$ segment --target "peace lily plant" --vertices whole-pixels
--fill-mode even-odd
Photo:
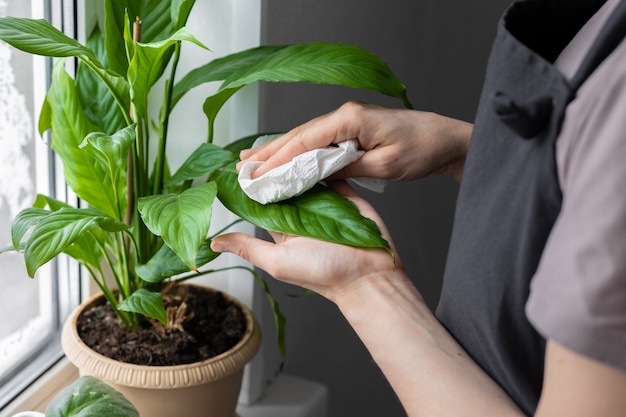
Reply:
[[[19,212],[12,226],[12,250],[23,252],[28,273],[33,278],[37,269],[63,252],[80,262],[126,326],[134,329],[144,315],[167,326],[168,316],[164,308],[161,291],[172,281],[180,282],[215,270],[199,269],[220,255],[211,251],[209,231],[212,209],[215,198],[240,218],[262,228],[288,234],[312,237],[349,245],[389,248],[374,222],[361,216],[352,203],[320,185],[296,198],[264,206],[248,198],[238,186],[236,167],[239,151],[250,146],[260,133],[220,147],[214,144],[216,118],[226,102],[244,86],[258,81],[333,84],[376,91],[400,99],[410,107],[404,86],[378,57],[356,46],[321,43],[258,47],[208,61],[184,75],[177,72],[182,46],[208,49],[185,28],[195,0],[105,0],[104,29],[95,28],[84,45],[62,33],[43,20],[8,17],[0,18],[0,39],[27,53],[57,58],[39,121],[39,133],[50,131],[50,146],[62,161],[66,182],[88,208],[72,207],[49,196],[38,195],[33,207]],[[167,149],[191,133],[169,130],[172,111],[186,93],[200,84],[220,82],[217,92],[206,99],[202,107],[208,122],[208,137],[172,175],[168,164]],[[79,64],[74,78],[65,70],[66,59],[77,58]],[[149,110],[158,94],[161,98],[158,120],[151,119]],[[276,304],[272,302],[280,328],[283,319]],[[111,289],[104,280],[111,275],[116,285]]]

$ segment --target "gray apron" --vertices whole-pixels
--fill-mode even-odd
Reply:
[[[623,38],[626,30],[626,0],[622,1],[603,29],[574,78],[568,81],[552,64],[558,55],[590,17],[600,8],[605,0],[522,0],[513,4],[502,17],[487,68],[487,72],[458,198],[454,225],[440,302],[437,309],[437,317],[485,371],[496,380],[528,415],[534,414],[541,391],[544,365],[545,341],[526,319],[525,310],[531,280],[536,270],[546,242],[561,208],[562,197],[557,176],[555,145],[567,106],[582,83]]]

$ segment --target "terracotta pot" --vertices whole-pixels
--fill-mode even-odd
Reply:
[[[149,366],[129,364],[111,359],[94,351],[82,342],[76,330],[76,320],[82,311],[101,301],[102,294],[91,297],[73,312],[64,325],[62,335],[62,345],[67,357],[78,368],[81,375],[89,375],[99,378],[121,392],[138,410],[142,417],[170,417],[174,416],[195,417],[234,417],[245,365],[250,362],[258,350],[261,342],[260,328],[250,310],[231,297],[225,296],[239,305],[244,312],[248,324],[246,333],[241,341],[230,350],[210,359],[197,363],[174,366]]]

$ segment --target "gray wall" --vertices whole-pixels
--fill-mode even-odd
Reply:
[[[453,1],[449,0],[264,0],[263,41],[267,44],[324,41],[357,44],[377,54],[385,60],[408,88],[409,96],[415,107],[466,120],[472,120],[480,92],[486,60],[495,31],[496,21],[510,0]],[[330,417],[401,416],[405,413],[384,378],[359,340],[333,304],[317,296],[292,298],[287,294],[300,294],[301,290],[273,281],[271,285],[288,319],[286,372],[324,383],[330,390]],[[382,195],[362,191],[382,215],[391,231],[406,269],[432,308],[438,300],[458,186],[450,177],[441,176],[408,183],[391,184]],[[401,106],[399,102],[377,95],[334,87],[299,85],[263,85],[261,99],[261,129],[267,131],[286,131],[312,118],[330,111],[352,98],[389,106]]]

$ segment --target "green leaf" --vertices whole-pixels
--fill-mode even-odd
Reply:
[[[128,77],[131,83],[131,92],[137,113],[146,117],[148,106],[148,96],[150,89],[162,75],[169,61],[170,48],[179,42],[186,41],[193,43],[202,48],[208,49],[189,32],[183,27],[166,40],[150,43],[139,43],[135,44],[135,53],[131,60],[128,72]]]
[[[128,60],[125,54],[119,52],[124,50],[124,29],[126,20],[126,10],[132,13],[127,1],[123,0],[105,0],[104,5],[105,13],[104,24],[106,36],[105,39],[105,49],[109,68],[122,76],[127,73],[128,65]],[[134,13],[130,15],[136,16]]]
[[[185,4],[181,6],[181,2],[176,0],[144,0],[134,1],[138,6],[138,14],[130,16],[133,18],[137,15],[143,23],[142,27],[141,42],[152,42],[166,39],[183,26],[187,19],[190,9],[193,4]]]
[[[80,61],[77,69],[76,82],[76,87],[84,110],[88,118],[101,130],[111,134],[122,128],[125,124],[124,115],[116,104],[114,98],[107,87],[86,64]],[[98,60],[106,67],[108,61],[105,49],[105,38],[97,25],[89,36],[86,46],[93,51]]]
[[[26,233],[34,226],[35,226],[40,219],[46,217],[50,212],[41,208],[26,208],[18,213],[12,222],[11,235],[13,247],[17,249],[21,246],[22,240]]]
[[[264,60],[258,61],[253,65],[242,67],[232,73],[226,78],[219,91],[241,87],[256,81],[279,82],[303,82],[319,84],[329,84],[370,90],[401,99],[407,107],[412,107],[406,95],[406,88],[378,56],[360,47],[338,43],[313,43],[294,45],[281,49]]]
[[[46,409],[46,417],[139,417],[139,413],[131,403],[120,393],[107,384],[96,378],[91,376],[82,376],[69,386],[60,392],[51,400]]]
[[[63,252],[92,229],[110,232],[119,232],[127,230],[129,226],[110,218],[95,210],[89,209],[64,208],[39,217],[30,236],[27,241],[24,252],[28,275],[33,277],[37,269]]]
[[[64,34],[44,20],[38,20],[23,18],[5,17],[0,19],[0,38],[15,47],[26,52],[39,55],[64,58],[71,57],[76,57],[82,60],[105,84],[115,99],[122,112],[129,108],[128,86],[125,80],[113,72],[106,69],[96,57],[92,51]]]
[[[229,151],[238,156],[242,150],[251,148],[256,140],[263,136],[276,138],[285,133],[278,133],[275,132],[271,133],[259,133],[242,138],[234,141],[223,147]]]
[[[72,206],[64,202],[42,194],[38,194],[36,197],[34,204],[33,202],[33,207],[40,208],[44,208],[49,207],[51,211],[56,211],[62,208],[71,208]]]
[[[148,282],[153,283],[157,283],[161,282],[165,279],[170,278],[176,275],[191,271],[191,270],[167,245],[163,245],[155,255],[145,264],[136,266],[135,271],[139,277]],[[220,254],[212,251],[210,247],[211,240],[206,240],[200,248],[195,263],[199,267],[217,258]]]
[[[362,216],[354,204],[350,201],[322,186],[318,185],[301,195],[285,201],[272,204],[263,205],[249,198],[241,189],[237,180],[237,173],[233,164],[227,169],[214,172],[212,178],[218,185],[218,197],[224,206],[240,217],[260,228],[292,235],[309,237],[352,246],[363,247],[374,247],[390,249],[388,242],[381,237],[378,227],[372,220]]]
[[[86,116],[83,110],[72,79],[65,71],[61,62],[54,66],[52,77],[52,83],[47,96],[51,111],[51,147],[59,156],[63,162],[65,180],[75,193],[92,207],[114,218],[120,219],[120,207],[118,207],[118,201],[110,181],[106,181],[107,171],[102,167],[86,152],[78,147],[89,133],[96,131],[97,127],[92,124]]]
[[[161,293],[157,292],[151,292],[145,289],[139,289],[118,304],[117,308],[120,310],[133,313],[138,313],[148,317],[154,318],[163,324],[167,326],[167,315],[163,303]]]
[[[196,0],[105,0],[105,17],[106,49],[110,68],[120,74],[127,74],[129,58],[121,53],[125,48],[124,32],[126,27],[130,28],[137,18],[142,22],[140,41],[146,43],[166,39],[185,25],[194,4]]]
[[[90,133],[78,147],[84,150],[93,160],[97,162],[100,168],[107,173],[107,178],[101,179],[113,187],[111,191],[116,199],[118,210],[117,220],[122,220],[125,212],[127,203],[126,199],[128,155],[129,149],[135,142],[135,125],[131,125],[111,135],[99,132]]]
[[[238,156],[227,150],[214,144],[203,143],[198,147],[180,167],[176,172],[166,183],[168,187],[187,180],[192,180],[208,174],[236,160]]]
[[[54,57],[68,57],[90,55],[91,52],[74,39],[67,36],[44,20],[38,20],[12,17],[11,16],[0,18],[0,38],[9,44],[23,51],[33,54]]]
[[[84,265],[100,270],[103,255],[100,249],[101,244],[106,244],[112,239],[103,231],[93,229],[88,233],[84,234],[72,244],[65,248],[63,252]],[[42,209],[49,207],[50,211],[57,211],[63,208],[73,208],[69,204],[38,193],[33,207]]]
[[[191,270],[197,270],[196,260],[199,249],[206,238],[210,226],[212,210],[212,205],[217,193],[217,187],[215,183],[209,182],[186,190],[180,194],[166,194],[149,196],[139,199],[138,208],[144,222],[150,231],[156,235],[161,236],[166,244],[178,255]]]
[[[146,43],[166,39],[184,26],[196,0],[105,0],[105,17],[106,49],[111,69],[120,74],[127,74],[129,60],[125,55],[120,53],[125,47],[124,32],[126,27],[131,28],[137,18],[142,22],[141,28],[140,41]]]
[[[207,117],[209,122],[209,137],[208,139],[209,143],[212,143],[214,134],[214,126],[216,118],[219,112],[223,106],[240,88],[234,88],[232,89],[228,89],[221,91],[214,95],[208,97],[203,104],[203,111]]]
[[[244,68],[251,66],[258,62],[263,60],[277,51],[286,47],[284,46],[262,46],[231,54],[214,60],[202,66],[195,68],[185,75],[174,87],[172,103],[172,109],[178,101],[190,90],[202,84],[215,81],[220,81],[225,79],[235,71]]]
[[[172,26],[173,24],[172,32],[177,30],[185,26],[192,9],[195,3],[195,0],[172,0],[170,8],[171,18]]]
[[[38,131],[39,135],[43,137],[45,132],[46,131],[51,128],[52,124],[52,109],[48,100],[47,94],[42,104],[40,115],[38,123]]]

